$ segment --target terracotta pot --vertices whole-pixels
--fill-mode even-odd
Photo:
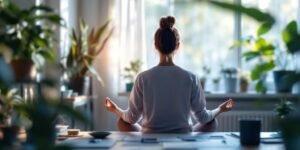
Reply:
[[[36,67],[33,61],[32,60],[20,59],[18,60],[14,60],[11,62],[11,66],[14,73],[16,83],[17,82],[24,82],[34,80],[36,76]]]
[[[240,85],[240,92],[247,92],[248,90],[248,86],[250,85],[246,82],[241,82]]]

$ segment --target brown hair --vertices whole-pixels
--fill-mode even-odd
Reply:
[[[175,23],[175,18],[171,16],[166,16],[168,17],[161,17],[159,24],[161,26],[156,30],[154,38],[155,38],[155,45],[159,51],[163,54],[168,55],[172,53],[176,48],[177,44],[179,44],[179,35],[177,29],[173,27]]]

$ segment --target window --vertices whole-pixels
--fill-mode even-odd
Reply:
[[[176,20],[175,27],[179,30],[181,45],[175,60],[178,65],[200,76],[210,77],[209,80],[219,76],[222,67],[237,67],[237,59],[232,59],[235,55],[233,51],[229,51],[229,47],[234,41],[234,13],[228,13],[209,5],[195,1],[176,1],[146,0],[145,6],[146,16],[146,37],[148,68],[156,65],[158,61],[155,52],[153,44],[153,37],[154,33],[158,27],[158,21],[161,16],[172,15],[176,16]],[[204,74],[202,68],[205,66],[212,69],[210,75]],[[232,2],[232,0],[227,0],[228,2]]]
[[[208,78],[210,82],[214,78],[220,75],[220,69],[223,67],[241,67],[240,69],[244,71],[249,71],[252,67],[250,63],[245,63],[239,55],[239,52],[234,50],[230,51],[229,48],[234,42],[236,40],[237,34],[241,34],[241,38],[250,35],[255,35],[259,24],[255,21],[247,16],[243,16],[242,19],[238,19],[233,13],[222,10],[207,4],[195,1],[173,0],[145,0],[146,36],[146,40],[148,68],[157,64],[158,58],[156,56],[153,44],[153,36],[155,31],[158,27],[158,21],[161,16],[172,15],[176,16],[176,28],[178,29],[181,36],[181,48],[178,53],[176,59],[177,64],[187,69],[200,76],[204,75],[202,68],[204,66],[211,68],[211,73]],[[272,14],[276,19],[276,23],[266,37],[268,39],[279,45],[280,49],[285,49],[281,41],[281,32],[283,28],[288,22],[297,18],[298,2],[297,0],[262,0],[225,0],[228,2],[241,2],[241,4],[247,7],[257,7]],[[235,29],[236,25],[241,27],[240,33],[236,32]],[[273,78],[269,76],[268,80],[270,83]],[[211,90],[209,87],[207,90]]]

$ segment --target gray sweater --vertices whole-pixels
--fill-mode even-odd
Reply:
[[[136,80],[132,91],[129,98],[129,105],[127,110],[123,114],[122,119],[129,123],[133,124],[141,120],[141,124],[143,128],[143,132],[190,132],[192,129],[188,119],[191,117],[191,111],[200,123],[207,123],[213,119],[211,111],[206,109],[206,102],[204,93],[197,76],[177,66],[157,66],[139,74]]]

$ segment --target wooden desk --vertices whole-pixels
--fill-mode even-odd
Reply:
[[[178,149],[180,145],[185,144],[188,146],[185,148],[196,149],[251,149],[266,150],[264,149],[279,150],[285,149],[283,144],[266,144],[262,143],[256,147],[245,147],[240,145],[239,139],[230,135],[230,132],[225,132],[203,133],[195,133],[195,132],[187,134],[145,134],[138,132],[111,132],[112,134],[108,136],[107,140],[113,140],[117,142],[109,149],[116,149],[120,150],[125,149],[134,149],[141,150],[139,149],[159,150],[168,144],[175,145]],[[140,138],[155,138],[160,139],[158,143],[142,143]],[[189,136],[197,136],[202,139],[192,142],[182,141],[182,137],[186,137]],[[88,139],[92,137],[86,132],[81,132],[83,136],[78,138]],[[89,148],[81,148],[78,150],[89,150]],[[67,142],[75,138],[71,138],[64,141]]]

